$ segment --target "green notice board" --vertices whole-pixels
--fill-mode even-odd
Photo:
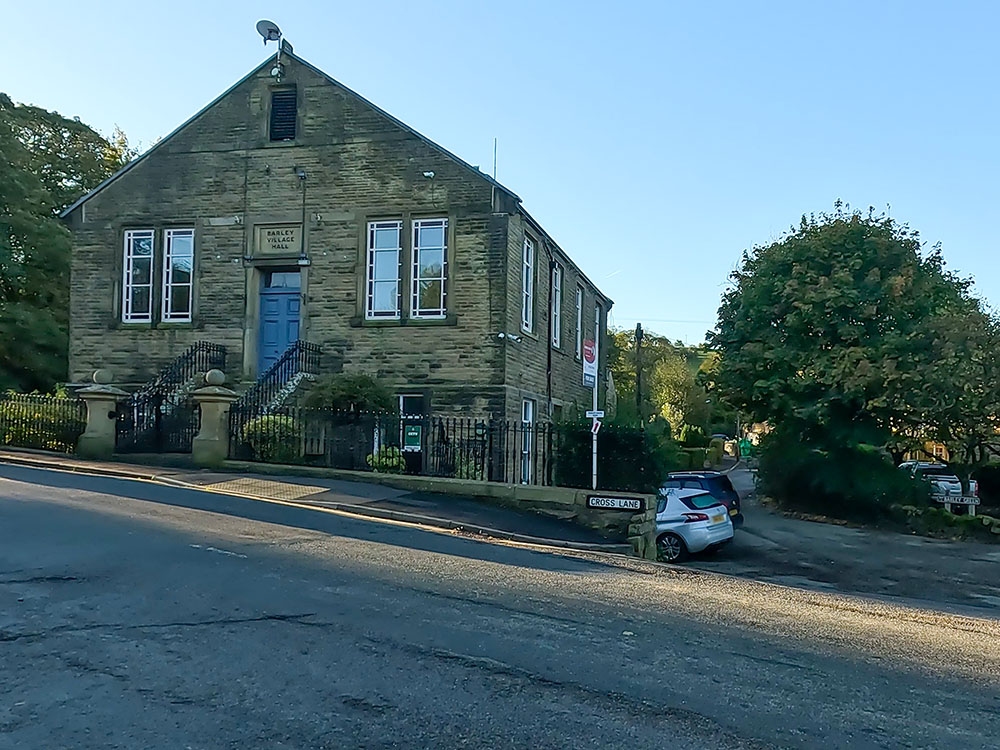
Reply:
[[[403,450],[408,451],[417,451],[421,450],[422,442],[422,425],[416,424],[404,424],[403,441]]]

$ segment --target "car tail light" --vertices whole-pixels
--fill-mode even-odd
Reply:
[[[709,516],[703,513],[683,513],[682,515],[686,518],[685,523],[688,523],[702,521],[709,521]]]

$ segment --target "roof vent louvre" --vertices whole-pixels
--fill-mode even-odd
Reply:
[[[293,140],[296,135],[297,91],[295,87],[289,87],[272,91],[271,98],[270,125],[270,141],[284,141]]]

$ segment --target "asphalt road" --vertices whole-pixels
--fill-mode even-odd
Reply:
[[[753,495],[753,478],[746,469],[738,469],[729,476],[741,494],[746,521],[736,533],[734,542],[710,557],[702,556],[691,561],[694,568],[822,591],[833,591],[904,600],[919,607],[943,607],[953,611],[996,617],[1000,611],[1000,545],[976,542],[959,542],[789,518],[759,505]]]
[[[140,483],[0,465],[0,748],[327,748],[378,747],[965,748],[996,747],[1000,731],[1000,620],[972,618],[639,563],[612,565],[587,556],[556,555],[405,527]]]

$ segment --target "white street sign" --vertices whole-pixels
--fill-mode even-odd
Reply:
[[[594,418],[601,419],[605,417],[605,412],[602,410],[592,410],[586,412],[586,418]]]
[[[612,497],[588,496],[587,501],[587,506],[592,508],[616,509],[621,510],[642,510],[642,501],[638,498]]]

